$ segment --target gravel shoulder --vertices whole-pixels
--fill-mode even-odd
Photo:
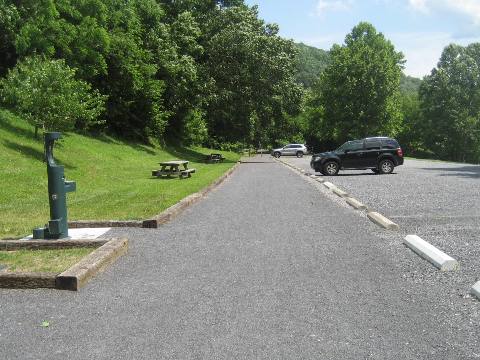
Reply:
[[[362,216],[330,199],[318,186],[277,163],[245,163],[223,184],[171,222],[158,229],[115,229],[105,236],[127,236],[130,240],[129,254],[77,293],[42,290],[0,290],[0,356],[4,359],[153,359],[301,359],[475,359],[480,357],[478,344],[480,316],[477,302],[468,297],[452,295],[449,274],[443,274],[445,281],[439,281],[437,274],[402,247]],[[50,321],[50,328],[41,328],[42,320]],[[431,279],[424,279],[424,273],[430,273]]]

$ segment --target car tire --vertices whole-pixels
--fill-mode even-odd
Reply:
[[[298,151],[296,154],[297,159],[298,158],[302,158],[304,154],[303,153],[302,151]]]
[[[276,158],[280,158],[281,154],[280,152],[276,152],[272,155]]]
[[[333,161],[327,161],[323,166],[322,172],[324,175],[331,176],[337,175],[339,170],[339,165],[337,162]]]
[[[394,162],[388,159],[384,159],[379,162],[378,169],[380,174],[388,174],[392,173],[394,169]]]

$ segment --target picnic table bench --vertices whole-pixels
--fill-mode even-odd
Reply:
[[[188,161],[182,160],[176,160],[174,161],[160,162],[161,169],[152,171],[152,176],[160,177],[164,177],[179,176],[179,178],[191,177],[191,174],[196,172],[196,169],[188,168]],[[184,168],[180,168],[181,165]]]
[[[205,161],[208,163],[213,163],[224,162],[222,161],[226,159],[220,154],[218,153],[211,153],[210,155],[206,155]]]

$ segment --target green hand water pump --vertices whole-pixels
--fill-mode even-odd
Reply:
[[[38,228],[33,230],[33,239],[60,239],[68,237],[68,227],[67,214],[66,193],[76,191],[76,183],[73,181],[66,181],[64,174],[64,165],[56,165],[53,155],[53,149],[55,141],[61,138],[61,133],[57,132],[47,132],[45,135],[45,157],[47,165],[48,183],[48,190],[50,210],[50,219],[44,228]]]

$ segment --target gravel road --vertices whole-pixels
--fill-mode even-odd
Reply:
[[[400,225],[400,236],[393,233],[379,234],[396,245],[400,244],[406,234],[416,234],[441,249],[460,262],[461,271],[448,277],[447,283],[451,284],[451,291],[466,297],[470,288],[480,277],[480,166],[474,165],[422,160],[406,159],[405,164],[396,168],[392,175],[375,175],[370,170],[358,171],[340,171],[338,176],[328,177],[329,181],[341,188],[374,210],[378,211]],[[310,171],[310,156],[301,159],[283,157],[282,159]],[[418,276],[437,277],[444,279],[444,275],[440,273]]]
[[[138,229],[115,229],[108,236],[127,236],[130,240],[130,253],[77,293],[48,290],[0,290],[0,359],[365,359],[479,359],[480,306],[477,301],[461,293],[452,295],[451,274],[439,275],[378,228],[353,210],[334,201],[321,186],[277,163],[245,163],[222,185],[171,222],[156,230]],[[40,326],[43,320],[51,322],[47,329]]]

